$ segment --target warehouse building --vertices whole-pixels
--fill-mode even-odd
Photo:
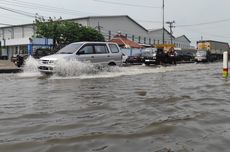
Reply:
[[[177,48],[190,49],[191,47],[190,43],[191,45],[191,41],[184,35],[181,36],[176,38],[175,39],[175,44]]]
[[[70,19],[67,21],[73,21],[78,23],[84,26],[91,27],[96,29],[103,34],[106,40],[109,40],[113,38],[113,36],[119,33],[126,36],[127,38],[136,42],[140,44],[147,45],[159,44],[162,43],[162,37],[163,29],[152,30],[148,30],[127,15],[122,15],[118,16],[93,16],[81,18]],[[4,48],[0,56],[7,56],[8,60],[14,54],[20,53],[20,50],[28,52],[28,44],[24,44],[16,43],[24,40],[25,39],[29,40],[36,34],[36,29],[33,24],[26,24],[22,25],[19,25],[3,27],[0,27],[0,36],[1,44]],[[181,40],[177,42],[174,36],[173,36],[164,28],[165,43],[170,43],[172,37],[173,43],[179,46],[184,46]],[[42,48],[48,46],[52,45],[49,43],[42,43],[47,39],[45,38],[42,40],[40,40]],[[8,45],[12,39],[15,43]],[[36,45],[39,46],[39,44]]]

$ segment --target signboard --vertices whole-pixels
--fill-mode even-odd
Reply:
[[[210,43],[208,42],[198,42],[197,46],[198,50],[210,50]]]

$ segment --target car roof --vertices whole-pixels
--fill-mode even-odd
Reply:
[[[109,42],[104,42],[90,41],[85,41],[81,42],[75,42],[71,44],[115,44],[117,43]]]

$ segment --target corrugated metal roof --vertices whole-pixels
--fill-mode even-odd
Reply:
[[[119,34],[118,34],[116,35],[115,35],[113,39],[110,40],[110,42],[112,42],[117,43],[120,47],[129,48],[142,48],[142,46],[135,42],[128,39],[123,35]]]
[[[183,38],[183,37],[189,41],[191,44],[191,41],[184,35],[178,37],[175,39]]]

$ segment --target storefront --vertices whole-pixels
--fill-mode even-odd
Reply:
[[[1,55],[0,53],[1,59],[11,59],[12,56],[15,56],[19,54],[27,54],[32,55],[35,50],[39,48],[48,48],[52,47],[53,43],[53,41],[52,39],[42,38],[19,38],[21,39],[16,39],[2,40],[1,43]]]

